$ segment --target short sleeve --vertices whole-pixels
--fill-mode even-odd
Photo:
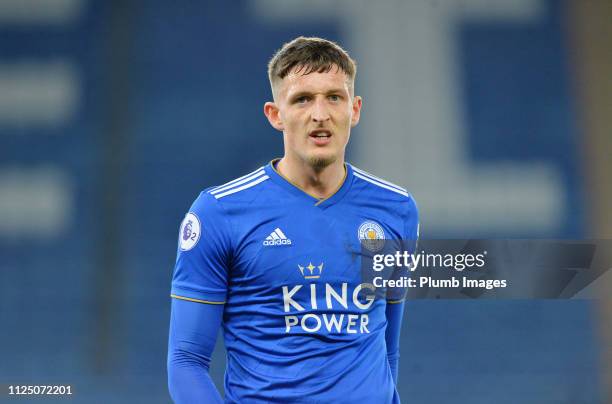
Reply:
[[[203,191],[193,204],[183,220],[180,227],[176,262],[173,274],[171,296],[175,298],[205,303],[220,304],[224,303],[226,299],[231,247],[231,236],[232,230],[227,216],[218,201]]]

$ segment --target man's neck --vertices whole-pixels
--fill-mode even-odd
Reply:
[[[292,183],[307,193],[319,199],[324,199],[330,197],[340,188],[346,176],[344,161],[335,162],[321,169],[316,169],[304,162],[300,161],[293,161],[285,156],[275,165],[278,172]]]

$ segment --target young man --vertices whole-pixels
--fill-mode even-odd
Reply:
[[[323,39],[300,37],[284,45],[269,62],[269,75],[274,101],[265,103],[264,112],[272,126],[283,133],[284,156],[236,180],[202,191],[181,224],[178,254],[172,284],[172,307],[168,360],[168,378],[171,397],[178,403],[223,402],[207,372],[219,328],[222,324],[227,356],[225,383],[225,402],[340,403],[350,402],[399,403],[396,387],[403,302],[363,297],[371,286],[361,280],[362,244],[376,252],[378,239],[416,239],[418,222],[415,203],[405,190],[345,163],[344,159],[351,128],[358,123],[363,100],[354,94],[355,63],[339,45]]]

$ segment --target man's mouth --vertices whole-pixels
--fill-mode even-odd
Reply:
[[[322,146],[328,144],[330,140],[331,136],[331,132],[328,130],[320,129],[322,130],[315,130],[309,133],[309,136],[314,142],[317,146]]]
[[[309,136],[314,137],[329,137],[331,136],[331,132],[328,130],[320,129],[322,130],[315,130],[311,132],[310,132]]]

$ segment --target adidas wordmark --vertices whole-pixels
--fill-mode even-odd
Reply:
[[[287,238],[280,228],[276,228],[263,242],[263,246],[271,246],[292,245],[292,240]]]

